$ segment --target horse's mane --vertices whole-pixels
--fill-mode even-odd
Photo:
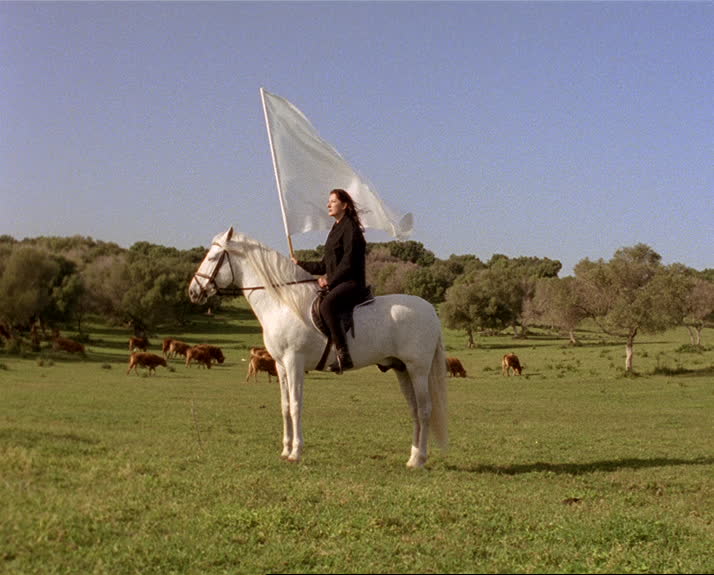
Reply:
[[[306,310],[304,292],[299,286],[283,286],[288,283],[312,279],[313,276],[286,257],[256,240],[240,233],[234,233],[226,245],[228,253],[235,253],[244,257],[259,277],[261,284],[269,295],[290,308],[299,318],[304,319]]]

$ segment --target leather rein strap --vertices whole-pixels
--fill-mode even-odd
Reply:
[[[251,286],[247,287],[241,286],[236,286],[232,289],[228,288],[221,288],[216,284],[215,279],[221,268],[228,252],[226,248],[217,243],[213,243],[217,246],[222,248],[218,261],[210,275],[197,272],[193,275],[208,280],[201,288],[202,292],[206,294],[206,288],[212,283],[217,295],[227,295],[231,296],[240,295],[246,291],[264,290],[267,286]],[[308,283],[316,283],[317,279],[311,278],[310,279],[300,280],[276,284],[270,284],[274,287],[278,287]],[[232,279],[230,285],[235,285],[235,276],[229,257],[228,262],[231,272]]]

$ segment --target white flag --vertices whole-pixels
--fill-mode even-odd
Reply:
[[[363,227],[384,230],[398,239],[405,239],[412,233],[414,219],[410,213],[399,218],[384,204],[370,185],[358,175],[333,147],[321,138],[304,114],[287,100],[268,92],[261,88],[261,92],[286,232],[287,236],[314,230],[330,229],[335,222],[326,209],[329,192],[336,188],[345,189],[355,201]]]

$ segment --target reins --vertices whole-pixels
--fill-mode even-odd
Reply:
[[[231,273],[231,285],[234,289],[225,288],[221,288],[216,284],[215,279],[219,272],[224,262],[224,260],[228,252],[227,248],[217,243],[211,244],[222,248],[218,261],[210,275],[204,274],[198,271],[193,275],[207,280],[204,286],[199,283],[202,294],[207,294],[207,287],[212,284],[217,295],[225,295],[232,296],[239,295],[247,291],[251,292],[257,290],[261,290],[266,289],[266,286],[250,286],[246,287],[240,286],[235,286],[235,276],[230,258],[228,258],[228,262]],[[274,288],[307,283],[315,283],[318,281],[314,278],[298,280],[282,283],[269,284]]]
[[[306,283],[317,283],[317,279],[311,278],[309,279],[301,280],[297,280],[289,282],[272,284],[270,286],[276,288],[281,287]],[[259,290],[266,289],[266,286],[253,286],[249,287],[236,287],[236,290],[241,291],[246,291]]]

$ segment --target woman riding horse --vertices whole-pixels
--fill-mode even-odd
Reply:
[[[313,262],[301,262],[294,258],[293,262],[312,274],[321,276],[318,280],[319,286],[328,291],[320,303],[320,313],[328,327],[336,346],[336,360],[328,369],[339,374],[354,367],[349,351],[345,332],[340,315],[352,310],[355,306],[366,299],[366,243],[363,233],[363,228],[354,201],[344,189],[333,189],[330,193],[327,205],[329,215],[334,218],[335,222],[328,235],[325,246],[325,255],[321,261]]]

